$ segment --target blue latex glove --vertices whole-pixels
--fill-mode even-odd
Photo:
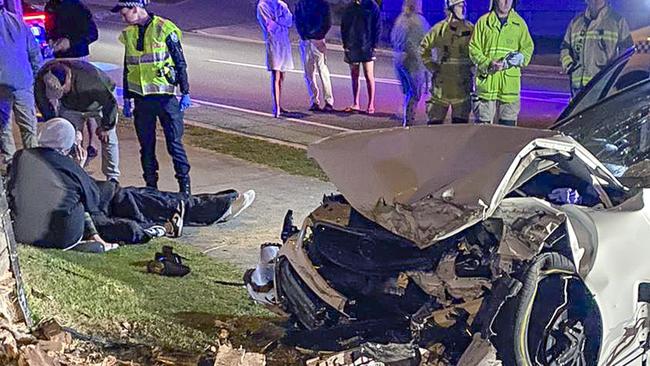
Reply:
[[[123,113],[122,111],[123,116],[127,118],[131,118],[133,117],[131,100],[129,99],[124,99],[123,104]]]
[[[562,205],[563,204],[580,204],[582,201],[580,194],[575,190],[571,188],[555,188],[548,196],[549,200],[553,203]]]
[[[180,111],[183,112],[189,108],[192,104],[191,98],[189,94],[183,94],[180,101]]]

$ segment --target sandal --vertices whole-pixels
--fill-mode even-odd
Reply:
[[[350,106],[343,109],[344,114],[345,113],[359,113],[360,111],[360,109],[359,108],[355,108],[352,106]]]

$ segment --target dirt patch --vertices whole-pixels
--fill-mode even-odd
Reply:
[[[227,331],[230,336],[230,341],[236,346],[240,346],[250,352],[264,353],[267,358],[267,364],[271,366],[303,365],[306,360],[313,356],[313,354],[299,352],[294,348],[282,344],[282,339],[286,333],[285,328],[287,319],[279,318],[249,317],[226,317],[208,313],[194,312],[182,312],[174,315],[180,322],[188,326],[212,335],[217,339],[220,332]]]

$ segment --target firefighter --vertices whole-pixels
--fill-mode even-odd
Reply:
[[[534,45],[526,23],[522,17],[515,11],[515,0],[497,0],[492,2],[490,12],[479,18],[469,44],[469,52],[471,60],[477,66],[476,85],[476,90],[478,98],[474,111],[479,123],[492,123],[497,114],[499,118],[498,124],[515,126],[520,109],[521,69],[529,64],[534,50]]]
[[[576,96],[589,82],[595,75],[620,54],[632,46],[633,42],[628,25],[625,19],[610,7],[607,0],[587,0],[588,7],[585,12],[572,20],[565,34],[561,47],[561,61],[563,69],[570,77],[572,97]]]
[[[150,0],[121,0],[111,11],[120,13],[128,26],[124,29],[119,38],[125,46],[124,87],[124,107],[123,112],[126,117],[131,117],[131,99],[134,100],[135,109],[133,113],[136,132],[140,145],[141,162],[143,170],[143,177],[148,187],[157,188],[159,168],[155,153],[156,135],[156,119],[159,119],[163,129],[168,152],[172,158],[180,193],[191,194],[189,173],[190,167],[182,140],[184,128],[183,113],[191,104],[185,58],[181,45],[181,31],[175,24],[166,19],[151,14],[145,9]],[[180,104],[175,94],[177,84],[182,94]]]
[[[445,10],[448,15],[446,19],[433,26],[425,36],[420,45],[422,59],[424,64],[432,75],[431,97],[427,103],[428,124],[443,124],[450,106],[452,110],[452,123],[468,123],[471,106],[472,72],[472,63],[469,57],[468,46],[474,26],[470,21],[466,20],[466,0],[445,0]]]

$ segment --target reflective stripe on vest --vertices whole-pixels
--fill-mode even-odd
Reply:
[[[580,33],[572,35],[572,43],[580,42],[578,41],[583,40],[603,40],[612,42],[617,43],[619,36],[617,32],[608,31],[604,30],[602,31],[594,30],[591,31],[581,31]]]
[[[151,53],[149,54],[144,54],[141,56],[125,56],[125,63],[128,65],[132,65],[148,63],[163,62],[172,56],[165,50],[165,51]]]

